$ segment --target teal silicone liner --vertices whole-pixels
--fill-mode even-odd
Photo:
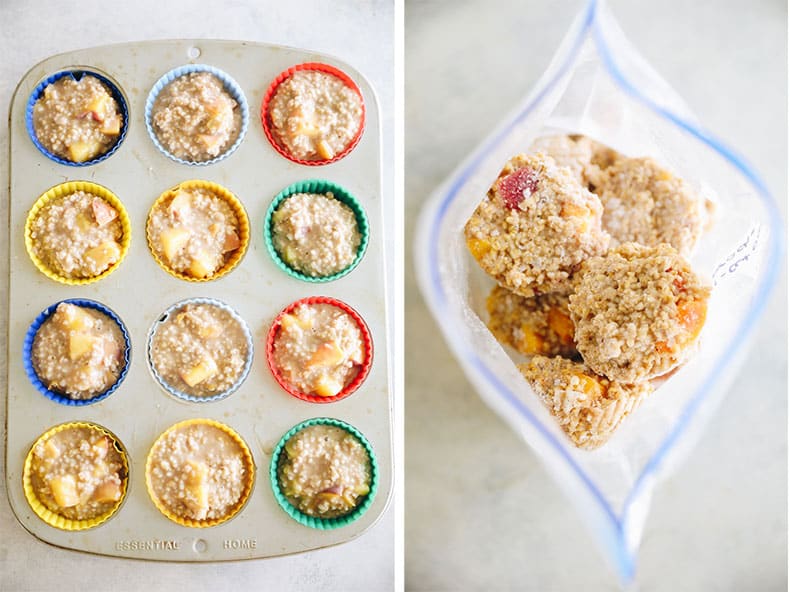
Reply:
[[[291,184],[276,195],[268,209],[264,220],[263,237],[268,251],[275,264],[284,272],[293,278],[312,283],[320,283],[333,281],[343,277],[356,268],[364,256],[369,240],[369,225],[366,213],[354,196],[341,186],[329,181],[318,179],[310,179]],[[281,258],[274,245],[272,237],[272,216],[282,202],[292,195],[300,193],[311,193],[324,194],[329,192],[333,193],[334,198],[351,208],[355,216],[361,239],[355,259],[349,266],[337,273],[331,275],[314,277],[302,273],[292,268]]]
[[[271,484],[274,495],[281,508],[292,518],[304,526],[320,530],[330,530],[350,525],[361,517],[370,507],[377,492],[379,471],[375,455],[371,445],[361,432],[349,424],[337,419],[323,417],[325,418],[315,418],[304,421],[291,428],[279,441],[273,452],[269,471]],[[300,511],[292,505],[281,491],[278,478],[279,459],[285,445],[288,440],[302,430],[313,425],[326,425],[335,426],[345,430],[357,438],[367,451],[370,460],[371,476],[370,491],[356,508],[347,515],[333,518],[320,518],[308,515]]]

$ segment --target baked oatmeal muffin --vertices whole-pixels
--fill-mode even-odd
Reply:
[[[613,164],[620,156],[617,152],[583,135],[556,135],[541,137],[534,141],[528,152],[531,154],[541,152],[553,158],[558,165],[568,167],[586,188],[594,192],[601,183],[604,170]]]
[[[160,264],[173,274],[184,279],[200,280],[213,278],[230,269],[239,261],[246,247],[248,236],[248,222],[244,211],[230,192],[207,182],[194,181],[183,183],[174,189],[166,192],[159,198],[150,211],[147,223],[147,234],[149,246]]]
[[[663,244],[653,248],[626,242],[601,257],[594,257],[584,262],[574,279],[574,291],[569,298],[569,308],[574,325],[577,348],[589,368],[611,380],[626,382],[642,381],[662,375],[687,360],[691,353],[705,321],[710,288],[706,286],[673,247]]]
[[[56,427],[42,436],[34,445],[25,468],[25,481],[29,482],[33,495],[47,510],[70,521],[88,521],[111,515],[118,507],[126,492],[127,466],[120,444],[107,432],[93,424],[75,423]],[[95,524],[70,524],[71,529],[87,528]]]
[[[567,293],[570,289],[570,277],[585,258],[606,252],[610,237],[601,228],[602,207],[597,197],[582,186],[567,167],[559,167],[552,158],[540,153],[536,155],[518,155],[510,159],[480,204],[465,225],[465,235],[468,248],[483,270],[505,288],[527,297],[553,292]]]
[[[347,515],[355,509],[370,492],[371,480],[371,462],[367,451],[361,442],[350,432],[334,425],[316,424],[303,428],[286,441],[278,460],[278,483],[281,491],[291,505],[306,515],[322,518],[335,518]]]
[[[146,465],[146,482],[150,496],[159,510],[170,519],[182,525],[196,527],[212,526],[228,520],[239,512],[249,496],[254,478],[254,466],[251,454],[247,446],[236,432],[221,423],[205,419],[194,419],[175,424],[158,437],[149,453]]]
[[[606,170],[600,186],[597,191],[604,208],[602,221],[604,229],[611,235],[613,247],[621,243],[633,242],[648,246],[657,246],[662,243],[670,244],[683,256],[689,256],[703,231],[707,216],[705,201],[683,180],[673,175],[650,158],[622,158]]]
[[[49,390],[75,400],[89,400],[105,392],[117,382],[125,365],[126,341],[117,322],[101,311],[63,301],[56,308],[54,312],[38,329],[33,340],[30,356],[32,365],[39,380]]]
[[[158,379],[177,393],[202,398],[231,393],[234,387],[238,387],[249,369],[252,359],[252,341],[249,332],[241,319],[224,306],[217,303],[205,301],[192,301],[177,306],[169,312],[165,320],[157,323],[152,335],[149,350],[150,362]]]
[[[197,163],[212,160],[224,153],[236,142],[242,128],[242,114],[239,104],[226,89],[222,80],[210,72],[200,71],[183,74],[164,86],[155,97],[150,117],[150,123],[156,138],[165,150],[177,159]]]
[[[527,363],[518,366],[520,371],[572,441],[579,448],[594,449],[605,443],[629,413],[633,412],[653,388],[649,382],[626,384],[609,380],[592,372],[585,364],[558,357],[550,358],[537,355]]]
[[[291,268],[309,277],[324,277],[336,274],[344,270],[355,261],[362,240],[354,211],[350,207],[334,197],[332,192],[324,194],[300,193],[291,195],[281,202],[272,215],[272,242],[281,259]]]
[[[70,162],[81,163],[93,160],[108,152],[119,140],[124,122],[121,108],[107,85],[97,77],[84,72],[77,81],[72,75],[63,76],[45,87],[33,108],[33,127],[37,141],[51,154]]]
[[[78,190],[46,201],[36,212],[31,212],[32,219],[28,224],[30,254],[52,273],[61,278],[71,280],[95,278],[119,262],[123,255],[123,226],[117,209],[108,200],[89,192]]]
[[[288,309],[279,316],[272,329],[270,362],[274,374],[288,391],[323,398],[335,397],[347,391],[360,374],[368,369],[370,354],[364,329],[361,323],[348,312],[339,306],[324,302],[305,302]]]
[[[269,102],[265,116],[271,124],[271,132],[276,142],[297,160],[312,161],[331,160],[348,149],[361,132],[364,111],[362,97],[354,84],[326,71],[300,68],[277,85]]]
[[[574,326],[570,318],[567,295],[554,293],[529,298],[518,295],[500,286],[495,286],[489,295],[486,303],[489,316],[488,327],[497,340],[512,347],[524,355],[536,355],[572,357],[578,356],[574,340]]]

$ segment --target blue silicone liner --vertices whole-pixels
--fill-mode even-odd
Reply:
[[[192,64],[178,67],[166,73],[154,84],[146,100],[144,115],[146,127],[151,140],[160,152],[169,158],[179,163],[194,166],[204,166],[219,162],[230,156],[241,144],[247,132],[249,124],[249,109],[247,101],[242,89],[235,80],[223,71],[211,66],[202,64]],[[241,128],[235,142],[221,154],[211,160],[195,162],[184,160],[173,155],[160,143],[152,126],[152,111],[155,100],[159,93],[167,84],[184,75],[195,72],[209,72],[222,81],[225,89],[238,103],[242,117]]]
[[[372,447],[364,435],[351,425],[340,420],[332,418],[314,418],[302,422],[290,429],[279,441],[273,452],[269,471],[272,488],[276,499],[281,508],[292,518],[301,524],[319,530],[330,530],[349,525],[359,519],[370,508],[378,489],[378,466]],[[355,437],[365,448],[370,460],[371,474],[370,490],[362,502],[348,514],[333,518],[320,518],[308,515],[295,508],[288,500],[280,489],[278,474],[280,454],[288,440],[302,430],[313,425],[326,425],[335,426],[345,430]]]
[[[117,390],[125,378],[130,365],[131,349],[130,337],[124,324],[116,313],[101,303],[87,299],[68,299],[53,304],[39,314],[30,326],[25,336],[22,353],[25,372],[34,387],[47,398],[59,404],[70,406],[84,406],[100,402],[108,397]],[[121,371],[117,380],[110,388],[90,399],[72,399],[61,393],[48,389],[38,376],[33,366],[31,356],[34,338],[42,324],[54,313],[58,305],[64,302],[99,311],[109,317],[118,325],[125,342],[124,361]]]
[[[306,282],[317,283],[329,282],[344,277],[357,267],[363,258],[369,241],[369,224],[365,211],[353,195],[341,186],[326,180],[316,179],[308,179],[291,184],[276,195],[266,212],[263,227],[263,237],[268,251],[275,264],[284,272],[292,277]],[[333,197],[350,208],[354,214],[361,240],[355,257],[351,264],[337,273],[325,276],[310,276],[294,269],[282,259],[274,245],[272,235],[272,216],[282,203],[294,194],[305,193],[325,194],[329,192],[333,193]]]
[[[499,394],[509,411],[524,418],[558,455],[562,457],[588,491],[607,528],[607,543],[614,556],[617,571],[623,582],[632,582],[636,572],[636,556],[626,537],[627,522],[633,510],[639,503],[660,471],[662,464],[716,385],[717,376],[738,356],[739,344],[733,344],[719,362],[719,371],[713,373],[691,397],[678,421],[643,468],[618,515],[589,475],[566,451],[562,444],[556,439],[498,376],[490,370],[475,352],[471,343],[466,342],[449,323],[445,323],[435,310],[448,310],[448,297],[442,282],[438,246],[442,220],[464,185],[481,164],[484,158],[511,129],[526,117],[561,80],[578,54],[586,35],[591,35],[608,73],[624,92],[662,117],[670,121],[718,153],[740,171],[753,186],[770,215],[770,245],[766,270],[761,279],[751,309],[736,332],[740,343],[748,341],[775,285],[782,251],[781,215],[767,187],[754,170],[737,154],[706,131],[663,107],[642,92],[623,74],[607,44],[599,20],[600,0],[588,0],[575,40],[556,73],[528,103],[498,131],[486,140],[454,176],[449,186],[438,195],[438,204],[430,219],[421,221],[427,229],[427,295],[435,316],[440,321],[446,340],[456,343],[466,364]]]
[[[123,142],[128,132],[129,116],[127,102],[118,85],[107,77],[94,70],[85,68],[77,68],[61,71],[51,75],[39,83],[32,92],[27,104],[25,114],[26,128],[31,141],[41,153],[54,162],[67,166],[80,167],[90,166],[102,162],[114,154]],[[83,162],[75,162],[64,159],[49,152],[38,140],[34,130],[33,121],[33,111],[35,104],[42,95],[45,88],[60,79],[67,76],[79,81],[83,76],[93,76],[105,84],[118,104],[122,114],[122,124],[120,133],[114,145],[108,150],[97,158]]]
[[[254,355],[253,338],[248,326],[241,316],[230,306],[218,300],[209,298],[191,298],[177,302],[164,311],[152,326],[148,336],[146,351],[149,369],[157,382],[167,393],[179,399],[195,403],[203,403],[221,400],[235,392],[245,381],[250,371]],[[199,397],[181,391],[173,387],[157,372],[152,359],[152,344],[157,330],[172,314],[189,304],[206,304],[214,306],[228,312],[240,325],[247,341],[248,351],[243,370],[239,378],[230,388],[211,396]]]

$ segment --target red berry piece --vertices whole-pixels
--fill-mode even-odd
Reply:
[[[517,170],[499,181],[498,192],[506,207],[510,209],[516,209],[522,201],[536,190],[539,178],[537,173],[533,170],[525,167]]]

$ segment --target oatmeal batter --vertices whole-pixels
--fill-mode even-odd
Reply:
[[[371,475],[370,461],[366,448],[350,433],[340,427],[322,424],[305,427],[287,441],[280,456],[278,474],[281,490],[292,505],[305,514],[322,518],[333,518],[349,514],[370,491]]]
[[[295,270],[312,277],[323,277],[333,275],[342,271],[354,262],[361,242],[361,237],[354,212],[350,207],[338,200],[330,192],[326,194],[293,194],[282,202],[272,216],[272,237],[275,248],[285,263]]]

